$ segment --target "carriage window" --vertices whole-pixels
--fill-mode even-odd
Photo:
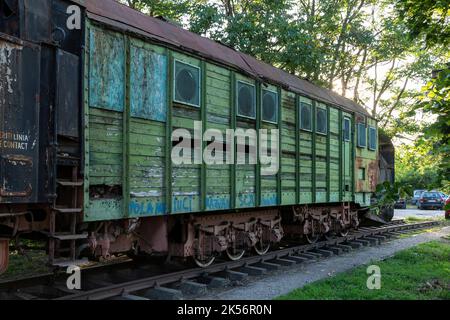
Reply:
[[[365,148],[367,145],[367,132],[366,127],[364,123],[358,123],[358,147],[363,148]]]
[[[256,107],[255,92],[256,90],[254,85],[249,84],[239,81],[238,80],[237,87],[237,92],[238,90],[237,99],[238,116],[250,118],[255,119],[256,117]]]
[[[312,108],[311,104],[301,102],[300,107],[300,121],[301,129],[304,130],[308,131],[312,131]]]
[[[369,149],[373,151],[376,150],[377,146],[376,137],[377,136],[376,132],[376,128],[372,127],[369,127]]]
[[[175,61],[175,71],[174,98],[175,102],[197,107],[200,107],[200,68],[179,61]]]
[[[327,117],[327,110],[322,108],[317,108],[316,115],[316,126],[317,124],[316,132],[321,134],[325,134],[326,135],[328,130]]]
[[[343,129],[343,131],[344,141],[349,142],[351,139],[351,123],[350,119],[346,118],[344,118]]]
[[[277,123],[278,121],[278,94],[275,92],[270,91],[266,90],[263,90],[262,105],[262,120],[265,121],[273,123]]]

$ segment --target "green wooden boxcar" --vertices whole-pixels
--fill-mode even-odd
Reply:
[[[243,72],[209,59],[154,41],[146,41],[129,33],[120,32],[95,21],[89,21],[86,26],[85,77],[85,184],[84,213],[86,221],[108,220],[190,213],[211,212],[250,208],[352,202],[364,206],[370,205],[370,195],[375,189],[377,170],[377,122],[362,112],[357,113],[339,105],[328,103],[319,97],[311,97],[260,79],[256,79]],[[204,164],[174,165],[171,160],[173,129],[185,129],[194,134],[194,120],[201,124],[202,135],[207,129],[218,129],[225,133],[226,129],[279,129],[279,173],[272,176],[261,175],[261,164],[229,165],[208,165]],[[187,68],[197,77],[195,99],[191,102],[181,101],[175,88],[178,69]],[[254,117],[240,117],[238,110],[238,86],[246,84],[254,93],[256,112]],[[270,91],[276,99],[276,121],[263,121],[262,116],[262,95]]]
[[[162,19],[149,17],[113,0],[32,0],[26,1],[0,1],[0,14],[9,16],[0,26],[0,54],[5,57],[0,69],[0,78],[13,81],[9,90],[0,90],[0,99],[5,101],[2,112],[9,120],[2,135],[5,141],[1,178],[3,182],[0,199],[0,229],[8,231],[0,238],[0,274],[8,265],[9,241],[23,234],[41,232],[48,240],[49,262],[54,265],[70,265],[81,256],[110,258],[114,253],[151,254],[185,258],[193,257],[199,266],[208,266],[223,252],[232,260],[239,260],[250,249],[260,255],[266,254],[271,245],[287,237],[315,242],[321,235],[344,236],[352,229],[357,227],[368,208],[378,180],[378,142],[377,122],[363,108],[352,101],[219,43],[192,33]],[[31,113],[20,112],[20,101],[29,101],[24,105]],[[23,125],[34,132],[32,136],[23,132]],[[29,150],[13,150],[18,146]]]

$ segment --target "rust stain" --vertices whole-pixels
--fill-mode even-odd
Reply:
[[[377,160],[371,160],[360,157],[356,157],[356,165],[355,169],[357,174],[356,175],[356,192],[376,192],[376,187],[378,183],[378,178],[379,174],[378,173],[379,169]],[[360,179],[359,172],[360,169],[364,169],[365,173],[364,179]]]
[[[26,190],[21,192],[10,192],[6,191],[2,188],[0,188],[0,196],[3,197],[27,197],[31,196],[33,190],[31,184],[29,184],[26,188]]]
[[[22,155],[6,155],[2,157],[9,162],[14,165],[26,165],[33,166],[33,159],[30,157]]]
[[[368,167],[368,172],[369,188],[370,190],[368,191],[374,192],[376,191],[376,187],[378,183],[379,171],[378,173],[379,168],[378,165],[378,161],[374,160],[375,161],[370,161]]]

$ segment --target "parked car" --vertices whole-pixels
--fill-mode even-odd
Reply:
[[[444,201],[445,202],[449,197],[449,195],[444,194],[446,193],[440,192],[439,192],[441,196],[441,197]]]
[[[449,209],[445,211],[445,219],[450,219],[450,209]],[[447,205],[445,206],[450,206],[450,197],[448,197],[445,203]]]
[[[412,205],[418,205],[418,201],[423,192],[427,191],[425,190],[414,190],[413,196],[411,200]]]
[[[394,207],[396,209],[406,209],[407,207],[407,200],[403,198],[401,198],[395,202]]]
[[[444,206],[445,201],[442,198],[439,192],[435,192],[431,191],[433,192],[423,192],[420,198],[419,199],[417,207],[421,210],[426,209],[437,209],[442,210]]]

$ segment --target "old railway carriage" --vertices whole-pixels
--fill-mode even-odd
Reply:
[[[117,252],[149,253],[194,258],[199,265],[208,265],[221,253],[238,260],[247,251],[262,255],[284,237],[303,238],[313,243],[322,234],[345,233],[359,223],[358,215],[370,204],[370,196],[376,186],[378,165],[377,124],[364,109],[351,101],[218,43],[191,33],[161,19],[151,18],[110,0],[95,1],[43,0],[0,0],[0,112],[2,119],[0,130],[1,179],[0,190],[0,263],[2,271],[7,267],[9,240],[27,236],[40,236],[48,239],[50,263],[61,263],[60,257],[72,260],[84,254],[106,258]],[[194,121],[202,122],[202,129],[279,129],[279,172],[271,176],[261,175],[261,165],[176,165],[171,161],[172,133],[176,128],[194,129]]]

